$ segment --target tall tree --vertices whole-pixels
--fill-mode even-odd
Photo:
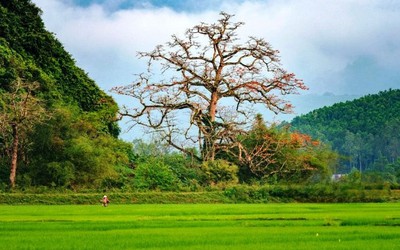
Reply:
[[[222,12],[220,20],[212,24],[201,23],[187,30],[183,39],[173,34],[172,40],[164,45],[158,45],[152,52],[140,52],[138,56],[148,58],[148,72],[140,74],[136,82],[131,85],[113,88],[114,92],[135,98],[140,106],[132,109],[124,108],[121,115],[130,117],[138,124],[160,131],[168,143],[174,147],[184,152],[189,153],[185,148],[185,142],[191,142],[198,143],[201,153],[200,160],[213,160],[217,152],[230,149],[238,145],[237,135],[243,131],[243,126],[248,122],[251,106],[255,104],[261,104],[276,113],[290,111],[291,105],[277,95],[296,93],[300,89],[307,89],[302,81],[296,78],[293,73],[289,73],[281,66],[278,51],[273,49],[270,44],[261,38],[250,37],[244,44],[238,43],[240,39],[236,32],[244,23],[231,21],[233,15]],[[171,76],[159,81],[153,79],[155,62],[161,64],[159,76]],[[187,114],[188,122],[182,122],[182,114]],[[229,107],[228,103],[234,104]]]
[[[39,89],[39,84],[36,82],[25,82],[19,78],[13,82],[10,87],[10,92],[5,92],[1,94],[0,119],[0,129],[2,133],[3,140],[7,141],[8,138],[11,142],[11,145],[9,151],[11,155],[10,172],[10,186],[14,189],[18,160],[18,150],[20,146],[20,142],[24,139],[29,132],[33,130],[34,126],[45,118],[45,110],[39,99],[34,96],[35,90]]]

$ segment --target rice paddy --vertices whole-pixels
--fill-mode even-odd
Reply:
[[[0,205],[0,249],[308,249],[400,249],[400,203],[327,204],[303,204],[291,203],[289,204],[173,204],[111,205],[107,207],[88,205],[24,205],[18,206]]]

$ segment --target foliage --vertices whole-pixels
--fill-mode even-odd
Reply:
[[[307,185],[238,185],[227,187],[224,191],[225,195],[234,202],[241,203],[253,203],[276,202],[322,202],[326,203],[347,202],[382,202],[399,200],[400,195],[399,190],[388,191],[388,189],[384,186],[379,186],[372,187],[367,186],[363,187],[358,184],[357,188],[351,183],[346,180],[340,183],[311,184]]]
[[[131,145],[127,143],[117,140],[109,134],[99,132],[96,126],[100,121],[94,120],[92,116],[86,117],[78,114],[82,111],[60,107],[56,109],[54,115],[47,125],[38,127],[32,136],[35,142],[31,157],[35,168],[24,168],[26,174],[31,176],[32,180],[32,185],[50,185],[63,186],[75,188],[106,185],[110,187],[114,185],[122,186],[117,180],[121,177],[129,186],[130,164],[129,154],[131,151]],[[58,171],[65,170],[65,173],[59,173],[70,177],[67,182],[61,182],[55,180],[46,169],[50,166],[59,166]],[[40,158],[34,156],[41,155]]]
[[[219,203],[270,203],[268,204],[287,202],[305,202],[334,203],[341,202],[345,203],[376,202],[398,202],[400,199],[400,191],[399,186],[393,187],[382,185],[361,185],[355,188],[346,181],[341,182],[301,185],[245,185],[241,184],[229,185],[224,186],[223,190],[209,191],[184,192],[180,191],[163,191],[159,190],[149,191],[148,189],[139,191],[121,191],[121,189],[95,190],[82,190],[78,193],[61,187],[56,187],[38,186],[25,189],[14,189],[13,192],[3,192],[0,188],[0,204],[19,205],[32,205],[36,204],[63,205],[77,204],[96,205],[101,197],[105,194],[110,198],[112,204],[153,204],[206,203],[210,204]]]
[[[84,192],[77,193],[64,189],[57,189],[42,186],[24,190],[24,192],[16,192],[16,190],[12,193],[0,193],[0,204],[5,205],[38,205],[42,204],[51,205],[99,205],[99,199],[105,194],[104,192],[87,190]],[[225,203],[232,203],[221,191],[209,192],[169,192],[165,191],[127,192],[114,192],[112,189],[105,193],[110,198],[111,206],[119,204],[181,204],[200,203],[204,204]]]
[[[138,98],[142,106],[122,111],[123,115],[132,117],[136,123],[155,129],[162,136],[148,143],[138,139],[131,144],[118,140],[119,128],[116,122],[118,109],[114,100],[103,92],[85,72],[76,66],[73,58],[44,26],[40,16],[42,11],[29,0],[0,0],[0,108],[1,112],[0,157],[0,190],[6,190],[10,162],[18,158],[17,189],[71,189],[76,191],[90,189],[113,190],[168,190],[194,191],[224,188],[235,199],[268,199],[281,192],[291,198],[295,196],[305,200],[337,192],[332,190],[279,188],[271,189],[263,187],[258,191],[248,187],[236,186],[238,182],[258,184],[325,183],[330,172],[352,172],[336,184],[362,190],[368,181],[370,190],[376,187],[389,189],[398,186],[400,176],[399,137],[400,121],[399,116],[400,90],[391,90],[328,108],[324,108],[294,119],[289,131],[285,126],[266,125],[261,116],[257,116],[253,126],[249,128],[251,115],[248,104],[263,104],[276,113],[290,111],[290,104],[276,96],[276,92],[286,95],[306,88],[301,80],[282,69],[277,52],[263,39],[250,37],[247,42],[240,44],[236,32],[244,23],[232,23],[233,14],[221,13],[221,19],[212,24],[201,23],[188,30],[184,39],[172,36],[172,42],[158,46],[152,52],[141,52],[139,56],[149,58],[149,75],[141,74],[135,84],[113,89],[117,92]],[[31,104],[31,117],[24,119],[26,126],[21,126],[16,157],[12,159],[13,126],[9,127],[11,117],[19,112],[11,104],[29,92],[39,106]],[[153,82],[153,67],[157,63],[161,63],[161,74],[172,78]],[[26,86],[17,95],[12,96],[14,84],[22,81]],[[338,156],[331,148],[342,154],[340,167],[336,164]],[[235,107],[225,106],[225,100],[235,100]],[[39,119],[45,112],[47,119]],[[39,114],[32,111],[44,111]]]
[[[41,12],[30,0],[0,0],[0,91],[1,95],[0,108],[9,107],[3,98],[12,92],[12,83],[21,79],[33,87],[35,84],[41,87],[33,92],[36,99],[41,103],[46,113],[51,119],[39,125],[33,124],[21,139],[18,164],[17,184],[25,187],[40,185],[75,188],[98,186],[122,186],[118,179],[120,178],[129,183],[131,177],[129,168],[130,146],[116,139],[119,133],[119,129],[116,120],[118,108],[113,99],[104,93],[84,71],[76,66],[74,60],[52,33],[46,31],[40,16]],[[1,169],[7,168],[10,161],[9,141],[3,132],[0,138]],[[0,171],[0,184],[8,181],[4,171]],[[32,112],[28,112],[35,117],[39,117]],[[32,123],[36,119],[26,119]]]
[[[200,189],[202,185],[205,185],[205,175],[200,166],[199,162],[195,158],[189,157],[179,152],[172,150],[166,145],[156,140],[149,143],[139,139],[133,141],[132,160],[135,166],[143,163],[154,164],[156,161],[168,167],[178,179],[180,188],[184,190],[187,189],[194,191]]]
[[[336,162],[337,158],[336,154],[327,147],[309,136],[304,134],[290,132],[285,128],[279,128],[275,125],[267,126],[264,121],[261,115],[257,115],[252,127],[247,133],[239,136],[241,142],[241,146],[227,153],[225,152],[221,153],[218,157],[226,158],[240,166],[240,173],[241,181],[248,182],[255,179],[270,183],[284,182],[288,183],[293,182],[300,183],[308,180],[321,181],[325,179]]]
[[[400,90],[387,90],[374,95],[368,95],[356,100],[336,104],[330,107],[321,108],[304,115],[294,118],[291,124],[291,130],[312,135],[313,137],[331,145],[333,150],[344,156],[342,159],[342,167],[336,170],[340,173],[349,173],[352,168],[356,168],[362,172],[372,171],[376,172],[376,165],[386,159],[386,165],[396,162],[400,155],[400,140],[398,132],[400,128]],[[386,171],[382,165],[378,172]]]
[[[144,163],[139,164],[134,171],[135,178],[134,183],[135,188],[142,190],[160,190],[164,191],[173,190],[178,190],[179,186],[178,178],[176,176],[172,171],[169,166],[155,159],[152,159]]]
[[[218,159],[219,160],[210,161],[206,161],[202,163],[201,167],[205,174],[206,178],[206,183],[211,186],[218,185],[236,184],[238,181],[237,173],[239,168],[235,165],[229,162],[224,160]]]
[[[33,64],[37,70],[16,70],[13,64],[13,56],[8,61],[8,63],[4,60],[8,67],[4,70],[9,79],[17,77],[19,73],[24,73],[23,77],[29,80],[35,80],[39,81],[42,74],[48,75],[52,82],[51,87],[55,87],[59,97],[68,103],[73,102],[77,104],[85,111],[93,111],[111,107],[116,105],[113,100],[97,87],[93,80],[89,79],[86,73],[75,65],[75,63],[70,54],[65,51],[61,43],[55,39],[54,35],[45,30],[43,22],[40,17],[41,10],[32,4],[30,0],[12,0],[8,1],[2,0],[0,3],[1,16],[0,23],[0,37],[4,43],[8,44],[14,54],[20,55],[25,64]],[[55,91],[49,89],[50,93]]]

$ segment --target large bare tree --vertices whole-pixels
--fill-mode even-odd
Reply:
[[[33,130],[34,126],[43,120],[47,116],[42,103],[34,94],[39,87],[39,82],[28,82],[24,81],[20,78],[17,78],[10,86],[10,90],[1,94],[0,99],[0,125],[1,139],[5,142],[10,142],[9,148],[5,150],[9,152],[11,160],[10,167],[10,175],[9,179],[11,188],[14,188],[15,186],[19,149],[21,143],[26,137],[29,132]]]
[[[296,93],[300,89],[307,89],[303,82],[282,68],[277,50],[273,49],[268,42],[261,38],[249,37],[246,42],[241,43],[236,31],[242,26],[242,22],[232,22],[233,15],[222,12],[220,20],[212,24],[202,23],[187,30],[183,39],[173,34],[172,40],[164,45],[158,45],[152,52],[138,52],[139,57],[148,58],[148,71],[139,75],[137,81],[130,85],[112,88],[114,92],[132,97],[137,100],[137,107],[133,108],[122,107],[121,115],[132,118],[134,125],[142,125],[160,132],[165,140],[172,146],[186,153],[190,153],[187,142],[198,143],[201,155],[197,156],[202,160],[213,160],[219,151],[238,147],[237,135],[243,131],[243,127],[249,120],[253,105],[260,104],[276,113],[283,112],[290,112],[291,105],[280,97],[287,94]],[[154,63],[160,67],[153,67]]]

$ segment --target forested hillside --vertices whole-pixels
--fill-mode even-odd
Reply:
[[[37,185],[77,187],[82,186],[99,185],[108,180],[118,180],[120,174],[128,164],[127,157],[130,147],[118,139],[119,129],[115,119],[118,107],[112,98],[104,93],[84,71],[76,66],[74,60],[52,33],[46,31],[40,16],[42,11],[28,0],[0,0],[0,158],[0,185],[5,185],[11,181],[11,185],[24,186]],[[12,184],[13,170],[17,177]]]
[[[343,156],[341,167],[337,172],[348,172],[353,168],[363,171],[381,173],[389,173],[394,174],[399,167],[400,151],[400,90],[388,90],[373,95],[369,95],[356,100],[343,103],[339,103],[329,107],[320,108],[305,115],[294,118],[291,124],[292,129],[303,132],[330,144],[334,150],[338,151]]]

